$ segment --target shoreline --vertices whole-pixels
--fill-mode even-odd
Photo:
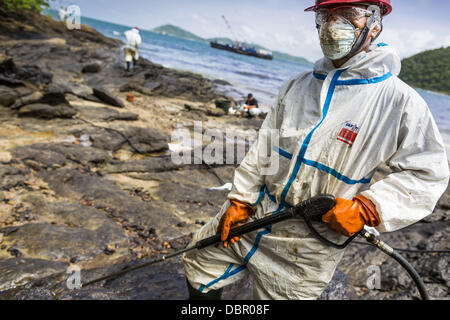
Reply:
[[[422,91],[424,91],[428,93],[433,94],[444,96],[450,99],[450,93],[446,93],[442,92],[434,91],[427,89],[413,87],[413,88],[418,89]]]

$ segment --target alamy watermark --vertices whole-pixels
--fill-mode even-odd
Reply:
[[[64,21],[68,30],[80,30],[81,28],[81,10],[79,6],[75,5],[70,5],[66,9],[60,8],[59,13],[59,17],[61,21]]]
[[[378,266],[374,265],[370,265],[367,269],[367,273],[369,276],[366,281],[366,285],[368,289],[373,290],[380,290],[381,288],[381,268]]]
[[[81,288],[82,285],[81,280],[81,270],[79,266],[75,265],[72,265],[67,268],[66,273],[69,275],[66,281],[66,285],[68,289],[72,290]]]

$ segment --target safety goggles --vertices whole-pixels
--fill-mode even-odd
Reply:
[[[316,24],[321,25],[326,22],[329,16],[339,16],[344,18],[349,21],[359,20],[364,17],[369,17],[375,14],[373,12],[360,7],[350,6],[338,6],[340,7],[328,8],[321,8],[316,11]]]

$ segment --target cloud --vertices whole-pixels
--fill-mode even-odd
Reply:
[[[441,35],[436,35],[433,31],[426,29],[419,30],[403,29],[393,29],[379,37],[385,42],[391,44],[397,48],[402,58],[408,57],[415,54],[423,51],[450,45],[450,34],[443,38]]]
[[[176,25],[205,38],[218,37],[233,37],[221,17],[222,13],[226,16],[238,38],[256,43],[270,49],[304,57],[312,61],[319,59],[322,55],[316,30],[314,26],[314,14],[302,12],[305,8],[311,4],[314,0],[230,0],[226,3],[220,1],[202,0],[189,1],[179,0],[133,0],[133,5],[121,0],[70,0],[82,7],[82,11],[86,16],[132,26],[137,25],[150,29],[168,23]],[[384,41],[397,48],[402,57],[406,57],[422,51],[450,45],[450,34],[446,32],[449,28],[448,12],[450,8],[450,0],[409,0],[407,1],[393,1],[394,11],[385,20],[385,30],[378,41]]]

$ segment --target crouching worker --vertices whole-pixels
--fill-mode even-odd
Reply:
[[[335,207],[322,217],[323,223],[313,223],[316,229],[332,241],[340,243],[366,226],[376,227],[379,232],[392,232],[408,226],[422,219],[431,213],[447,186],[449,177],[448,162],[443,141],[427,105],[417,92],[398,78],[401,66],[400,58],[391,46],[373,44],[382,29],[382,19],[392,11],[391,0],[317,0],[316,5],[306,10],[315,12],[317,29],[324,57],[315,63],[314,72],[306,72],[282,85],[277,102],[266,118],[261,129],[277,129],[280,137],[277,145],[271,145],[269,150],[275,150],[280,154],[277,173],[270,175],[263,174],[265,164],[258,156],[263,145],[261,133],[234,174],[232,190],[219,213],[195,234],[193,242],[220,233],[223,245],[189,252],[182,257],[192,299],[219,299],[222,288],[250,274],[253,281],[253,299],[317,299],[329,283],[344,252],[324,244],[314,237],[303,220],[290,220],[232,239],[228,238],[229,230],[252,219],[261,218],[320,194],[333,194],[337,199]],[[376,170],[386,166],[392,170]]]
[[[239,109],[241,118],[245,117],[250,118],[255,117],[253,116],[258,116],[261,112],[259,109],[258,101],[254,98],[253,94],[249,93],[246,101],[244,105],[244,106]]]

